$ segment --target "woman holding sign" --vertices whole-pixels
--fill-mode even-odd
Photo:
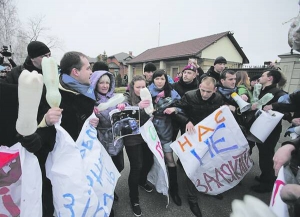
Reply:
[[[162,146],[166,163],[167,165],[169,176],[169,185],[170,194],[173,200],[176,205],[181,206],[181,199],[178,194],[177,170],[175,162],[173,156],[173,151],[170,146],[172,142],[172,135],[173,133],[171,115],[164,112],[166,108],[170,106],[175,100],[180,99],[180,95],[175,91],[169,83],[167,75],[165,70],[158,70],[154,72],[152,79],[152,84],[148,88],[151,94],[154,107],[156,111],[154,113],[153,124],[156,130]]]
[[[139,195],[138,186],[142,187],[146,192],[152,192],[153,188],[147,184],[147,176],[153,164],[153,154],[149,148],[146,142],[142,138],[141,134],[137,134],[133,135],[130,135],[123,138],[125,148],[129,159],[130,165],[130,171],[128,179],[129,193],[130,200],[132,209],[136,217],[137,216],[141,216],[142,212],[139,203]],[[130,92],[126,93],[127,101],[130,106],[139,106],[140,110],[140,126],[144,125],[150,117],[149,116],[144,109],[150,105],[150,100],[141,100],[140,94],[140,90],[146,87],[146,81],[143,75],[135,75],[129,85],[129,91]]]

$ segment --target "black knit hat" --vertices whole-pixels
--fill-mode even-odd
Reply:
[[[27,47],[27,51],[30,58],[35,58],[42,55],[46,54],[50,52],[50,49],[42,42],[37,41],[33,41],[29,43]]]
[[[105,62],[101,61],[96,62],[93,66],[92,71],[92,72],[97,71],[103,70],[105,71],[109,71],[109,67],[108,66]]]
[[[254,75],[254,76],[250,78],[250,82],[253,81],[257,80],[262,76],[260,75]]]
[[[151,62],[150,62],[146,64],[144,68],[144,72],[154,72],[156,70],[156,66]]]
[[[227,61],[224,57],[220,56],[216,58],[214,62],[214,65],[221,63],[227,64]]]

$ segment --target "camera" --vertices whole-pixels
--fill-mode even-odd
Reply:
[[[3,46],[1,51],[0,52],[4,57],[11,57],[12,53],[8,51],[8,46]]]

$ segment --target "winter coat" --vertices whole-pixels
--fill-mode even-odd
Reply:
[[[195,90],[193,90],[185,93],[182,98],[174,103],[174,106],[183,109],[186,117],[181,120],[182,124],[186,124],[190,121],[195,125],[197,124],[212,113],[217,109],[221,107],[224,103],[222,97],[219,93],[213,93],[213,95],[207,100],[203,100],[199,89]]]
[[[251,91],[243,84],[242,84],[238,86],[237,87],[238,95],[240,95],[240,96],[244,94],[248,97],[248,101],[246,102],[252,103],[253,99],[253,96]]]
[[[47,153],[53,149],[55,143],[56,133],[55,126],[49,127],[39,127],[36,132],[40,137],[42,141],[42,147],[36,154],[41,162],[45,162],[47,157]],[[8,73],[6,78],[3,82],[8,84],[12,84],[17,85],[20,74],[25,69],[31,72],[34,70],[41,74],[43,74],[41,70],[36,68],[32,63],[30,57],[27,57],[23,65],[18,66],[14,68]],[[39,106],[37,117],[37,123],[40,124],[44,118],[44,115],[49,111],[50,107],[46,100],[46,89],[44,85],[41,100]],[[18,109],[18,99],[17,87],[16,87],[13,92],[11,88],[10,88],[12,92],[10,93],[12,98],[10,100],[11,105],[16,106],[11,111],[12,116],[9,123],[15,126],[17,117],[15,117],[15,113],[14,109]],[[7,86],[1,90],[4,95],[6,90],[8,92]],[[16,132],[14,128],[12,132]],[[43,158],[41,161],[40,157]],[[17,99],[17,101],[15,100],[13,99]],[[1,99],[4,100],[4,98]]]
[[[200,81],[205,77],[213,77],[219,85],[220,79],[220,74],[214,71],[214,66],[211,66],[206,73],[205,73],[200,77]]]
[[[60,108],[63,109],[62,115],[61,126],[67,131],[74,141],[76,141],[79,135],[85,121],[93,112],[95,101],[88,97],[73,90],[65,84],[62,80],[60,75],[60,91],[62,99],[61,101]]]
[[[154,112],[154,116],[152,121],[155,128],[159,137],[160,141],[162,145],[166,144],[172,141],[172,134],[173,130],[172,125],[172,121],[171,116],[167,114],[163,114],[162,112],[158,112],[159,109],[157,103],[155,103],[155,100],[157,96],[162,90],[157,88],[153,82],[148,88],[152,97],[153,104],[157,111]],[[173,89],[171,92],[171,97],[172,101],[177,100],[181,98],[179,94]],[[162,100],[166,99],[166,97],[159,99]]]
[[[280,97],[286,94],[283,90],[278,89],[276,86],[276,84],[272,84],[272,85],[267,86],[263,89],[261,91],[259,97],[260,100],[265,94],[270,93],[274,95],[274,97],[265,105],[269,105],[274,103],[277,102]],[[281,121],[279,121],[279,122],[272,132],[279,128],[281,128]],[[290,114],[288,113],[286,113],[285,116],[290,116]]]
[[[114,107],[110,107],[105,110],[100,112],[97,116],[99,119],[99,123],[97,127],[98,134],[98,138],[101,143],[105,148],[110,155],[113,156],[117,155],[123,148],[123,139],[118,140],[116,145],[114,145],[113,137],[111,120],[110,119],[109,112],[118,107],[116,106],[112,106]],[[115,78],[110,72],[106,71],[94,71],[90,79],[91,81],[91,85],[95,91],[96,101],[96,106],[100,105],[99,104],[107,102],[108,100],[114,96],[115,84]],[[110,80],[110,87],[108,93],[104,95],[100,94],[97,90],[97,84],[100,78],[105,74],[109,76]]]

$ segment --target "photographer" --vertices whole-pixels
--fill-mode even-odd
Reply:
[[[0,52],[0,64],[2,65],[4,62],[4,58],[6,57],[10,64],[11,65],[10,68],[16,67],[17,66],[15,62],[13,61],[11,57],[12,53],[8,51],[8,47],[7,46],[3,46],[1,51]]]

